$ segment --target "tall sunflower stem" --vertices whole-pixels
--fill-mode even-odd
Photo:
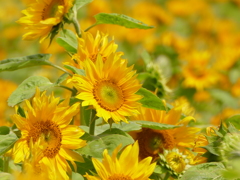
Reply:
[[[3,157],[3,172],[8,172],[9,168],[9,157]]]
[[[68,87],[67,86],[59,85],[59,87],[66,89],[72,92],[72,93],[76,93],[76,91],[75,90]]]
[[[90,120],[91,118],[89,125],[89,133],[90,135],[94,135],[95,127],[95,120],[97,119],[96,112],[97,111],[93,110],[91,112]]]

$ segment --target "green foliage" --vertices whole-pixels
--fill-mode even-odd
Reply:
[[[54,86],[54,84],[49,81],[50,80],[45,77],[39,76],[31,76],[22,82],[18,87],[10,96],[8,100],[8,105],[10,106],[14,106],[19,103],[25,100],[30,98],[35,94],[36,88],[37,87],[42,91],[46,90]]]
[[[83,69],[79,69],[73,66],[68,65],[64,65],[64,67],[72,71],[73,73],[78,74],[84,76],[86,75],[84,70]]]
[[[69,74],[65,73],[61,75],[54,84],[57,85],[59,85],[65,81],[69,76]]]
[[[2,172],[0,172],[0,179],[3,180],[11,180],[12,179],[12,175],[8,173]]]
[[[144,121],[138,120],[140,121],[133,121],[136,122],[138,124],[140,124],[143,128],[147,128],[159,130],[173,129],[179,127],[179,126],[172,125],[168,124],[164,124],[150,121]]]
[[[240,129],[240,115],[235,115],[231,117],[224,121],[228,124],[231,123],[234,127],[235,125],[235,129],[236,127],[239,131]]]
[[[10,131],[9,127],[5,126],[1,126],[0,129],[0,135],[4,135],[9,134]]]
[[[94,0],[75,0],[75,5],[77,10],[86,5],[89,3],[90,3]]]
[[[108,130],[99,135],[93,140],[88,142],[86,146],[82,148],[77,150],[78,153],[94,157],[95,158],[102,158],[103,156],[103,152],[106,148],[108,151],[110,155],[116,147],[120,144],[122,144],[122,147],[126,147],[124,146],[134,143],[134,141],[129,135],[118,129],[117,131],[116,129],[111,132],[111,130]],[[112,134],[112,133],[116,133],[117,134]]]
[[[49,61],[48,61],[51,55],[49,54],[37,54],[33,55],[27,56],[15,58],[11,58],[0,61],[0,72],[5,71],[12,71],[24,68],[35,66],[45,65],[49,65],[52,66],[52,63]]]
[[[74,34],[71,30],[65,29],[61,32],[63,32],[61,35],[62,37],[57,38],[56,41],[59,45],[63,47],[66,51],[72,54],[73,54],[77,53],[77,49],[78,43],[76,34]]]
[[[149,29],[154,27],[152,26],[150,26],[140,21],[130,17],[122,14],[112,13],[100,13],[94,16],[96,20],[96,24],[111,24],[123,26],[127,28],[132,28],[145,29]]]
[[[70,180],[84,180],[83,176],[82,175],[78,173],[72,172],[72,179]]]
[[[223,180],[226,179],[222,177],[222,175],[221,171],[225,169],[222,163],[214,162],[210,163],[206,163],[197,165],[190,168],[186,171],[180,179],[181,180],[187,180],[191,179],[192,180],[213,179]]]
[[[141,95],[144,97],[140,100],[139,101],[142,105],[143,107],[150,108],[158,110],[166,110],[166,108],[164,102],[159,98],[151,92],[148,90],[144,88],[140,88],[138,92],[135,94]]]
[[[14,133],[9,133],[11,134],[4,135],[0,135],[0,155],[2,155],[12,148],[13,144],[14,145],[18,138],[17,137]]]

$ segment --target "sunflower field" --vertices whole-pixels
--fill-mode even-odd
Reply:
[[[171,180],[175,179],[184,180],[240,180],[240,30],[240,0],[85,0],[8,0],[0,2],[0,172],[0,180]]]

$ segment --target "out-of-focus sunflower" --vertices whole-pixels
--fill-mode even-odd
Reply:
[[[80,38],[78,38],[78,48],[77,53],[72,56],[72,60],[73,61],[69,62],[64,63],[78,68],[81,69],[83,68],[82,63],[84,60],[89,59],[93,61],[94,62],[96,62],[97,56],[100,55],[101,55],[104,61],[113,53],[114,53],[120,57],[120,56],[124,54],[121,52],[116,52],[118,45],[114,43],[114,39],[109,42],[108,37],[108,35],[103,33],[99,33],[99,31],[98,31],[95,38],[93,36],[90,32],[82,32],[82,37]]]
[[[77,89],[79,93],[76,98],[83,100],[82,106],[87,106],[92,105],[96,109],[98,117],[101,117],[107,122],[110,118],[117,123],[121,120],[127,122],[126,116],[130,116],[138,113],[137,108],[141,105],[137,101],[141,99],[140,95],[134,94],[140,89],[141,85],[136,77],[135,71],[132,70],[133,66],[127,68],[127,61],[123,59],[116,55],[113,55],[106,59],[105,64],[103,58],[103,57],[99,55],[95,63],[92,60],[88,59],[83,62],[84,69],[86,74],[86,76],[75,74],[70,81]]]
[[[142,159],[151,155],[154,159],[158,158],[158,153],[163,153],[164,149],[168,150],[172,150],[174,148],[192,148],[194,145],[196,136],[200,129],[195,127],[189,127],[187,126],[190,121],[195,119],[192,116],[188,116],[180,120],[181,114],[182,112],[181,107],[176,107],[167,112],[163,110],[157,110],[141,107],[139,115],[132,117],[133,120],[142,120],[155,122],[174,125],[178,125],[181,126],[174,129],[162,130],[156,130],[148,128],[143,128],[138,131],[133,131],[129,132],[134,139],[139,141],[140,151],[140,158]]]
[[[31,103],[27,99],[25,102],[26,106],[24,108],[25,118],[17,114],[12,116],[13,121],[21,132],[21,137],[15,144],[12,150],[12,156],[16,164],[23,161],[30,156],[30,142],[32,141],[33,144],[40,140],[40,144],[44,147],[42,150],[42,157],[39,163],[43,163],[46,167],[50,166],[49,170],[52,177],[59,177],[59,179],[69,179],[66,172],[71,173],[71,169],[67,161],[68,159],[76,169],[75,161],[82,161],[82,157],[70,149],[78,149],[84,146],[87,143],[79,138],[85,133],[78,126],[70,125],[69,124],[71,121],[73,116],[79,112],[79,104],[75,104],[70,107],[67,98],[64,102],[59,103],[60,98],[56,98],[52,95],[47,97],[44,91],[41,95],[38,89]]]
[[[23,35],[23,39],[26,40],[32,40],[38,38],[40,38],[40,42],[41,42],[48,37],[49,33],[52,31],[53,27],[57,25],[62,21],[63,17],[69,10],[72,6],[73,0],[36,0],[35,2],[30,4],[28,8],[22,11],[22,12],[25,16],[21,18],[17,21],[20,25],[21,23],[27,31],[27,33]]]
[[[93,163],[98,175],[99,176],[91,176],[87,174],[87,175],[84,176],[89,180],[149,180],[148,176],[149,177],[152,174],[155,167],[156,163],[151,163],[152,159],[151,157],[148,157],[141,161],[138,160],[139,148],[138,143],[136,142],[132,145],[130,145],[125,148],[122,152],[119,158],[117,158],[117,155],[119,151],[120,147],[119,145],[114,151],[111,157],[110,155],[109,155],[107,150],[104,150],[102,163],[98,160],[94,158],[92,158]]]
[[[183,84],[186,87],[192,88],[196,88],[198,90],[204,90],[202,89],[211,87],[217,83],[219,79],[219,75],[216,69],[209,67],[211,55],[209,52],[202,51],[204,52],[192,52],[187,59],[187,64],[183,66],[183,75],[184,79]]]

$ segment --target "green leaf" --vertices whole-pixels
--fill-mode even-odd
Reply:
[[[0,135],[4,135],[9,134],[10,131],[9,127],[5,126],[1,126],[0,129]]]
[[[82,175],[78,173],[72,172],[72,176],[71,180],[84,180],[83,176]]]
[[[240,115],[235,115],[229,118],[224,122],[229,123],[231,123],[234,127],[235,125],[235,129],[236,127],[239,131],[240,129]]]
[[[140,88],[138,92],[135,94],[141,95],[144,97],[139,101],[142,105],[143,107],[159,110],[166,110],[165,103],[164,105],[163,101],[151,92],[144,88]]]
[[[11,174],[3,172],[0,172],[0,179],[3,180],[11,180],[13,178]]]
[[[14,145],[18,138],[17,137],[14,133],[9,133],[11,134],[4,135],[0,135],[0,155],[2,155],[12,148],[13,144]]]
[[[64,67],[72,71],[73,73],[78,74],[84,76],[86,76],[85,71],[83,69],[79,69],[73,66],[68,65],[64,65]]]
[[[52,63],[49,61],[48,61],[51,55],[49,54],[35,54],[37,55],[24,56],[26,57],[11,58],[0,61],[0,72],[5,71],[12,71],[28,67],[43,65],[50,65],[51,67]]]
[[[109,124],[99,125],[101,126],[95,126],[95,130],[94,134],[97,135],[101,134],[102,133],[107,130],[116,128],[121,130],[122,131],[127,132],[139,130],[141,129],[141,125],[136,123],[137,122],[131,121],[129,121],[129,123],[122,122],[118,124],[114,123],[113,122],[111,129]],[[85,132],[89,132],[89,127],[87,126],[80,126]]]
[[[91,173],[91,171],[93,171],[95,169],[91,160],[90,159],[83,156],[84,160],[84,162],[75,162],[77,166],[77,172],[83,175],[87,173]]]
[[[94,0],[76,0],[75,3],[75,5],[77,10],[86,5],[89,3],[90,3]]]
[[[123,135],[115,134],[111,134],[92,141],[89,141],[86,146],[82,148],[77,150],[78,153],[88,155],[97,158],[102,158],[103,156],[103,152],[106,148],[108,151],[110,155],[114,149],[120,144],[122,144],[122,148],[126,146],[127,145],[134,143],[134,141],[131,137],[127,137]]]
[[[54,86],[54,84],[49,81],[50,80],[45,77],[39,76],[31,76],[22,82],[18,87],[10,96],[8,100],[8,104],[9,106],[13,106],[25,100],[30,98],[35,94],[36,88],[37,87],[41,90],[39,91],[43,91]]]
[[[214,180],[212,179],[220,180],[224,180],[224,178],[222,176],[222,170],[224,170],[225,169],[222,163],[214,162],[210,162],[212,163],[207,163],[201,164],[194,166],[193,166],[186,171],[180,179],[181,180],[190,180],[188,179],[195,180],[209,179]]]
[[[173,129],[179,127],[179,126],[172,125],[168,124],[164,124],[150,121],[147,121],[137,120],[133,122],[136,122],[134,123],[140,124],[143,128],[147,128],[159,130]]]
[[[20,116],[25,117],[26,117],[24,110],[23,111],[22,107],[19,106],[17,112]]]
[[[68,52],[73,54],[77,53],[77,51],[78,43],[76,34],[74,34],[71,30],[65,29],[62,35],[64,37],[60,37],[56,39],[56,42],[61,46]]]
[[[94,16],[94,17],[96,20],[96,24],[111,24],[123,26],[127,28],[132,28],[145,29],[149,29],[154,27],[152,26],[150,26],[140,21],[130,17],[122,14],[110,13],[100,13]]]

